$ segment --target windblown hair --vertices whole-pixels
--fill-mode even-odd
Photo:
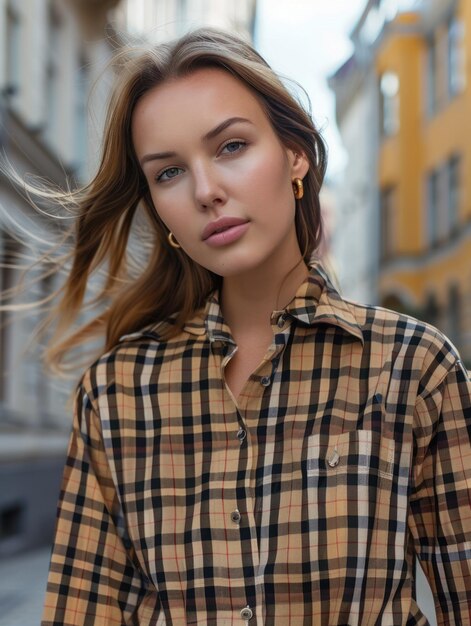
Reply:
[[[213,67],[225,70],[243,83],[259,100],[281,142],[287,147],[305,153],[310,166],[304,181],[304,197],[296,202],[296,231],[303,258],[307,263],[319,245],[322,233],[319,194],[326,167],[326,148],[308,113],[259,54],[246,42],[234,35],[213,29],[202,28],[185,35],[177,40],[159,45],[138,53],[128,50],[120,53],[115,60],[118,75],[106,117],[101,162],[93,179],[85,187],[62,194],[51,191],[43,196],[73,210],[76,215],[72,237],[73,245],[67,277],[59,291],[59,302],[50,308],[48,323],[54,330],[45,353],[46,363],[58,372],[74,348],[95,337],[105,338],[105,350],[113,347],[122,335],[136,331],[150,324],[173,319],[172,325],[165,325],[167,337],[178,332],[197,310],[203,306],[209,294],[220,286],[221,278],[196,263],[181,250],[170,246],[167,239],[168,232],[153,204],[147,182],[136,157],[131,134],[131,121],[136,104],[145,93],[168,80],[185,76],[200,68]],[[152,246],[138,273],[130,271],[129,241],[140,213],[151,223]],[[90,320],[77,328],[77,321],[83,308],[90,276],[103,267],[105,277],[94,299],[98,309]]]

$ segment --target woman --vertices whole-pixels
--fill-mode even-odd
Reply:
[[[93,331],[106,331],[107,351],[85,373],[77,389],[75,417],[62,489],[42,625],[127,624],[399,625],[428,624],[414,598],[414,562],[418,556],[432,586],[440,624],[471,624],[471,384],[454,348],[436,329],[398,313],[345,301],[333,287],[319,262],[310,260],[321,239],[319,192],[325,168],[325,148],[310,118],[254,49],[232,35],[201,29],[125,63],[109,110],[102,164],[94,181],[80,194],[75,255],[61,307],[60,331],[66,327],[66,316],[79,312],[89,272],[107,260],[106,308],[103,314],[51,352],[56,361]],[[127,274],[125,248],[138,206],[146,212],[156,238],[148,263],[132,281]]]

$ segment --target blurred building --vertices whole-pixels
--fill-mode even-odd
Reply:
[[[0,150],[19,174],[44,178],[63,187],[67,177],[73,179],[79,176],[87,154],[87,96],[89,79],[90,52],[81,40],[73,19],[60,2],[29,0],[0,0]],[[45,374],[37,347],[27,351],[39,319],[38,312],[17,313],[0,311],[0,557],[50,539],[54,520],[54,511],[70,421],[65,415],[65,401],[68,393],[63,384]],[[50,220],[33,210],[21,190],[15,188],[4,175],[0,175],[0,289],[17,285],[22,275],[17,266],[29,264],[37,253],[41,241],[52,236]],[[59,278],[51,276],[31,283],[21,298],[21,302],[47,297]],[[32,235],[27,242],[19,242],[16,233],[23,239],[26,231]],[[34,279],[34,271],[28,278]]]
[[[360,49],[364,64],[363,85],[374,84],[375,90],[367,90],[372,109],[378,113],[364,126],[364,118],[358,117],[358,136],[370,134],[378,139],[376,146],[365,148],[377,154],[377,167],[363,171],[364,176],[374,178],[377,188],[375,240],[379,242],[379,265],[371,267],[372,275],[378,275],[378,303],[410,313],[429,321],[445,332],[460,350],[467,365],[471,364],[471,129],[468,119],[471,102],[471,86],[469,80],[469,60],[471,53],[471,4],[465,0],[428,0],[409,2],[370,0],[355,30],[355,54],[333,77],[332,83],[338,95],[354,78],[355,57]],[[367,143],[364,138],[362,143],[349,142],[352,162]],[[353,112],[355,100],[344,111],[341,97],[338,112],[340,122]],[[355,196],[354,183],[347,175],[345,184],[351,194]],[[370,209],[364,208],[365,224]]]
[[[377,234],[379,229],[377,180],[378,174],[379,130],[379,111],[377,95],[377,85],[371,52],[358,36],[360,25],[351,33],[355,49],[351,57],[329,80],[329,85],[336,93],[336,113],[338,128],[348,155],[348,162],[344,171],[335,184],[335,226],[332,236],[332,255],[336,262],[341,290],[344,295],[364,303],[376,303],[378,299],[379,242]]]
[[[256,9],[256,0],[123,0],[115,13],[114,21],[118,29],[138,37],[145,37],[148,41],[159,42],[179,36],[188,30],[202,26],[221,27],[253,40]]]
[[[250,38],[253,34],[256,0],[229,0],[185,2],[174,0],[0,0],[0,149],[20,175],[39,177],[62,187],[86,180],[94,170],[99,158],[101,134],[107,99],[114,79],[113,68],[107,64],[117,46],[151,37],[154,41],[176,36],[193,27],[206,24],[228,28]],[[41,363],[39,349],[31,347],[32,334],[40,318],[35,311],[22,314],[0,311],[0,557],[49,541],[52,535],[60,479],[71,420],[70,408],[66,401],[75,383],[64,383],[47,376]],[[41,246],[41,241],[50,238],[55,222],[32,208],[21,190],[14,187],[4,175],[0,174],[0,290],[16,285],[20,278],[17,263],[28,265]],[[61,276],[51,276],[28,287],[21,300],[45,298],[61,280]],[[14,232],[29,232],[31,236],[26,243],[19,243]]]

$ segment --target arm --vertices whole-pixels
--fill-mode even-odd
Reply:
[[[137,624],[137,608],[146,593],[145,579],[141,576],[135,564],[133,551],[124,529],[123,517],[103,445],[99,419],[85,391],[80,386],[76,399],[76,408],[58,508],[58,516],[43,616],[42,626],[71,626],[101,624],[111,625]]]
[[[419,397],[416,409],[416,416],[420,426],[417,430],[414,478],[409,523],[417,554],[431,586],[435,601],[438,625],[471,626],[471,383],[461,363],[457,359],[442,381],[434,390]]]

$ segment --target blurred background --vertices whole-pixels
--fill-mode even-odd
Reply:
[[[86,182],[97,166],[106,102],[117,70],[109,62],[115,50],[127,45],[162,41],[201,25],[224,27],[249,39],[309,107],[329,145],[330,165],[321,198],[327,235],[322,252],[346,297],[399,310],[433,323],[455,343],[469,369],[471,365],[471,94],[471,4],[466,0],[292,0],[288,3],[277,0],[0,0],[0,148],[19,173],[43,177],[63,187],[67,181]],[[57,498],[71,420],[66,402],[73,384],[49,377],[42,367],[38,348],[26,350],[39,316],[0,312],[0,583],[0,625],[39,625]],[[0,289],[15,285],[20,277],[14,264],[30,251],[11,236],[12,229],[25,229],[47,239],[49,218],[32,210],[26,199],[0,174]],[[29,297],[46,297],[61,278],[52,276],[37,283]],[[307,93],[287,79],[299,81]]]

